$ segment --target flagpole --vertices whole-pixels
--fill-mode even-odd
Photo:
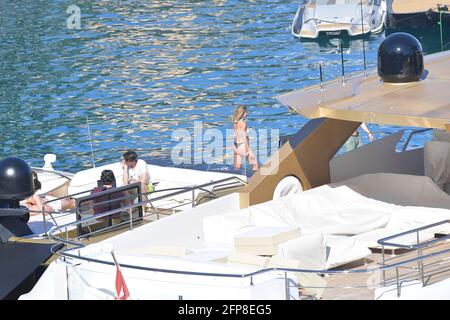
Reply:
[[[115,256],[114,252],[112,251],[111,250],[111,254],[113,258],[114,262],[116,266],[120,266],[119,265]]]

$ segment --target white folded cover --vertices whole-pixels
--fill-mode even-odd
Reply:
[[[324,237],[322,233],[318,232],[302,236],[285,242],[279,245],[277,256],[287,259],[295,260],[299,261],[298,268],[308,269],[323,270],[327,268],[327,252]]]
[[[327,247],[328,252],[326,268],[328,269],[333,268],[338,266],[365,258],[371,254],[371,250],[366,246],[362,243],[353,237],[331,236],[326,236],[325,240]]]
[[[337,236],[324,236],[322,233],[318,232],[299,237],[280,244],[279,249],[278,256],[289,259],[299,260],[299,268],[321,270],[325,270],[367,257],[371,252],[365,245],[353,237]]]
[[[410,230],[435,223],[450,219],[450,210],[436,208],[414,207],[401,207],[394,211],[389,223],[385,227],[398,233]],[[439,226],[427,229],[427,232],[440,233],[450,233],[450,224],[446,223]]]

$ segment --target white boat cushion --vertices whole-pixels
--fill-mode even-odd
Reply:
[[[284,226],[280,227],[257,227],[245,232],[240,233],[234,237],[236,251],[258,255],[274,255],[278,250],[278,245],[283,242],[300,236],[300,228],[291,226]]]
[[[234,253],[229,254],[227,258],[227,263],[232,264],[244,264],[257,266],[261,268],[265,268],[268,266],[269,262],[269,258],[263,257],[257,255],[244,253],[236,252],[232,252]]]

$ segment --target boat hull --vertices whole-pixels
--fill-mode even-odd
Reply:
[[[427,5],[419,7],[410,7],[404,8],[396,6],[395,7],[394,0],[387,1],[387,6],[386,29],[394,29],[414,28],[412,29],[439,27],[439,21],[442,19],[443,26],[450,25],[450,11],[445,11],[439,12],[437,8],[432,8],[432,7],[425,9]]]
[[[427,12],[399,14],[388,12],[386,23],[386,28],[390,29],[409,28],[414,28],[416,29],[425,27],[429,28],[439,26],[438,24],[441,18],[439,12],[433,11],[425,11]],[[450,12],[442,13],[442,22],[443,26],[450,26]]]
[[[299,7],[294,18],[291,28],[292,35],[301,39],[316,39],[323,36],[332,37],[359,37],[363,35],[374,34],[380,33],[383,29],[386,16],[386,7],[383,2],[378,2],[371,7],[367,7],[363,10],[371,14],[366,13],[363,19],[364,23],[362,25],[359,8],[356,4],[350,5],[318,5],[305,1]]]

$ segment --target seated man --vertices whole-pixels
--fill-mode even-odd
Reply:
[[[145,193],[153,191],[153,187],[148,170],[147,163],[143,160],[138,158],[137,152],[129,150],[123,154],[123,158],[122,164],[124,172],[123,177],[123,184],[125,185],[141,181],[141,192]]]

